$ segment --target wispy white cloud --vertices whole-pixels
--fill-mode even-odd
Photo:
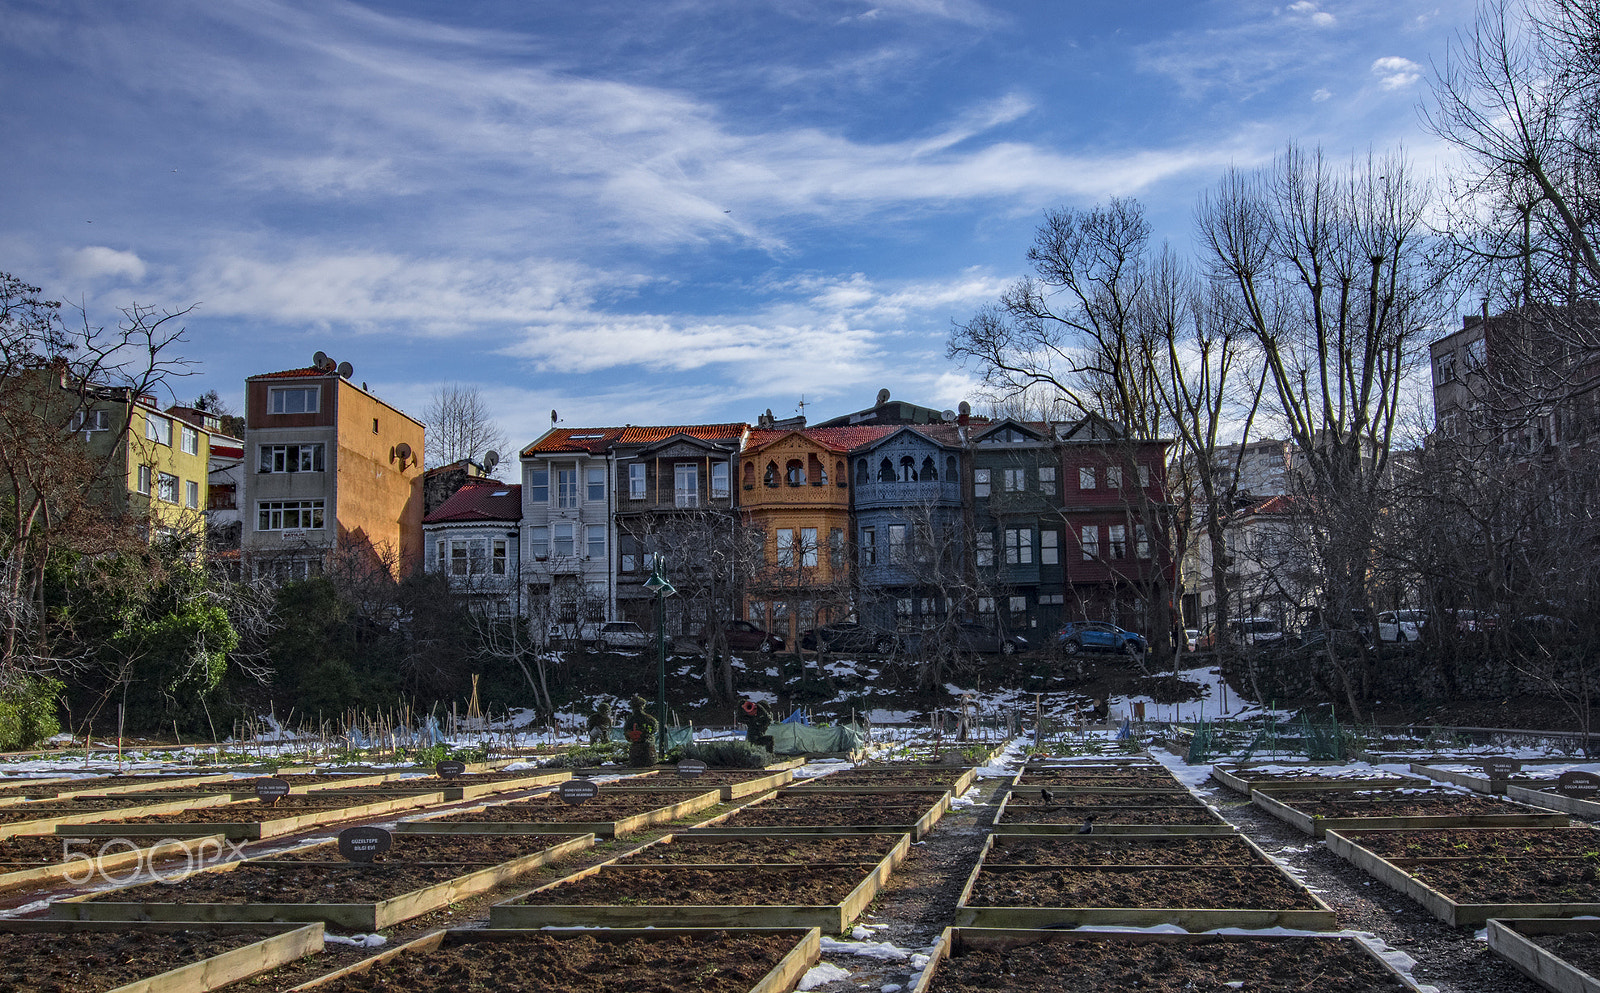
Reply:
[[[88,281],[93,281],[105,278],[116,278],[131,282],[138,282],[144,279],[147,269],[146,263],[134,252],[115,249],[104,246],[88,246],[66,254],[61,267],[73,276]]]
[[[1331,27],[1337,22],[1333,14],[1319,9],[1318,5],[1308,0],[1298,0],[1289,6],[1290,11],[1307,19],[1314,25],[1320,27]]]
[[[1312,93],[1311,98],[1313,102],[1323,102],[1331,98],[1333,94],[1329,89],[1323,87],[1316,90]]]
[[[1407,87],[1415,83],[1421,78],[1422,66],[1404,57],[1391,56],[1377,59],[1371,64],[1370,71],[1379,78],[1382,89],[1391,90]]]

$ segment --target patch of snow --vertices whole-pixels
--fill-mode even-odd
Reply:
[[[384,946],[388,940],[380,934],[358,934],[347,937],[329,934],[324,934],[324,942],[329,943],[340,944],[366,948],[374,948]]]
[[[821,952],[826,953],[844,954],[884,961],[908,961],[915,953],[886,942],[858,941],[845,941],[825,937],[821,938]]]
[[[810,969],[800,980],[797,989],[803,991],[808,991],[833,982],[850,979],[850,973],[831,964],[823,962]]]

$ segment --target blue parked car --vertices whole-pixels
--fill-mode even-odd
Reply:
[[[1058,643],[1065,654],[1071,656],[1087,651],[1099,651],[1120,653],[1135,656],[1142,655],[1148,650],[1146,640],[1140,635],[1103,622],[1080,622],[1067,623],[1058,634]]]

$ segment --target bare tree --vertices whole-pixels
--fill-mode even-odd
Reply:
[[[504,457],[509,443],[503,429],[492,418],[478,387],[451,384],[436,388],[422,417],[427,426],[426,467],[433,468],[469,458],[482,464],[486,452],[494,450]]]

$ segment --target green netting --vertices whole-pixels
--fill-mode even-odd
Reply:
[[[1195,725],[1191,739],[1186,761],[1189,765],[1200,764],[1210,761],[1212,756],[1211,751],[1214,739],[1214,733],[1212,725],[1202,720]]]
[[[774,739],[774,754],[793,755],[815,753],[852,752],[864,747],[864,736],[861,729],[852,725],[843,725],[816,727],[795,723],[778,723],[770,726],[767,733]]]
[[[688,726],[672,727],[667,728],[667,749],[679,748],[692,743],[694,739],[693,725]],[[610,730],[609,741],[626,745],[627,741],[621,729],[615,727]]]

